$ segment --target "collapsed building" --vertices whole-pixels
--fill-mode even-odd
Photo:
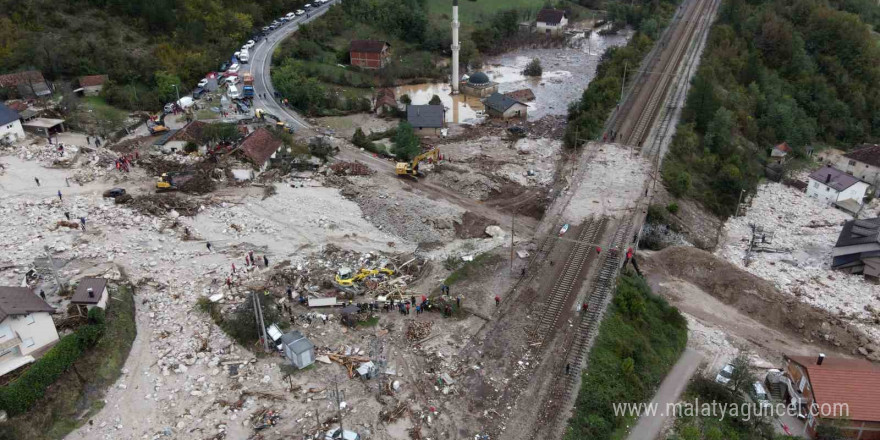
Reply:
[[[853,274],[864,274],[866,278],[876,282],[880,281],[880,217],[871,219],[853,220],[845,223],[832,252],[833,259],[832,268],[844,271]]]

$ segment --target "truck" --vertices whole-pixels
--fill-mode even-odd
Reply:
[[[249,50],[245,48],[242,48],[238,57],[240,63],[244,64],[248,64],[249,62]]]
[[[243,76],[243,96],[246,98],[254,98],[253,75],[250,73],[245,73]]]

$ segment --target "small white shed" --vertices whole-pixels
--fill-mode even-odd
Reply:
[[[301,369],[313,364],[315,360],[314,344],[306,338],[298,331],[292,331],[282,335],[282,344],[285,356],[290,360],[291,364],[299,369]]]

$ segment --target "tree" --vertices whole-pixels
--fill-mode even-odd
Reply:
[[[732,389],[734,394],[737,395],[751,385],[755,380],[755,373],[747,355],[741,352],[731,363],[733,369],[730,380],[728,384]]]
[[[177,88],[179,88],[181,84],[181,80],[177,75],[164,71],[157,71],[154,75],[157,95],[158,95],[162,102],[176,101],[178,92]]]
[[[107,137],[117,130],[121,129],[125,120],[125,114],[114,108],[102,106],[94,110],[93,113],[95,120],[95,124],[98,130],[98,133],[103,137]]]
[[[399,98],[400,102],[406,105],[410,105],[412,102],[410,97],[408,94],[404,94]]]
[[[231,142],[241,137],[241,135],[236,124],[219,122],[221,123],[217,123],[207,124],[203,129],[202,134],[204,138],[214,142]]]
[[[526,76],[538,77],[542,76],[543,69],[541,63],[540,59],[535,58],[530,61],[522,72]]]
[[[440,97],[439,96],[435,94],[436,95],[433,95],[429,102],[430,105],[442,105],[442,101]]]
[[[405,161],[410,160],[421,152],[419,139],[415,134],[412,126],[407,122],[401,121],[398,126],[396,134],[394,138],[394,145],[391,152],[399,159]]]

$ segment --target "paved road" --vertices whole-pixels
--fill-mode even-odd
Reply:
[[[307,23],[323,15],[331,5],[341,2],[341,0],[334,0],[309,11],[307,15],[299,16],[283,25],[261,40],[254,47],[249,71],[254,75],[254,90],[256,95],[253,100],[254,107],[263,109],[278,116],[298,129],[308,129],[312,128],[302,116],[290,109],[282,107],[277,100],[273,98],[275,90],[271,83],[270,72],[272,54],[277,46],[290,35],[299,29],[300,25]],[[261,98],[260,94],[265,94],[266,99]]]
[[[655,396],[651,401],[651,405],[656,405],[657,413],[653,416],[642,416],[627,438],[627,440],[651,440],[656,438],[669,416],[665,411],[668,403],[677,402],[682,392],[697,369],[703,357],[694,350],[687,348],[662,382]]]

